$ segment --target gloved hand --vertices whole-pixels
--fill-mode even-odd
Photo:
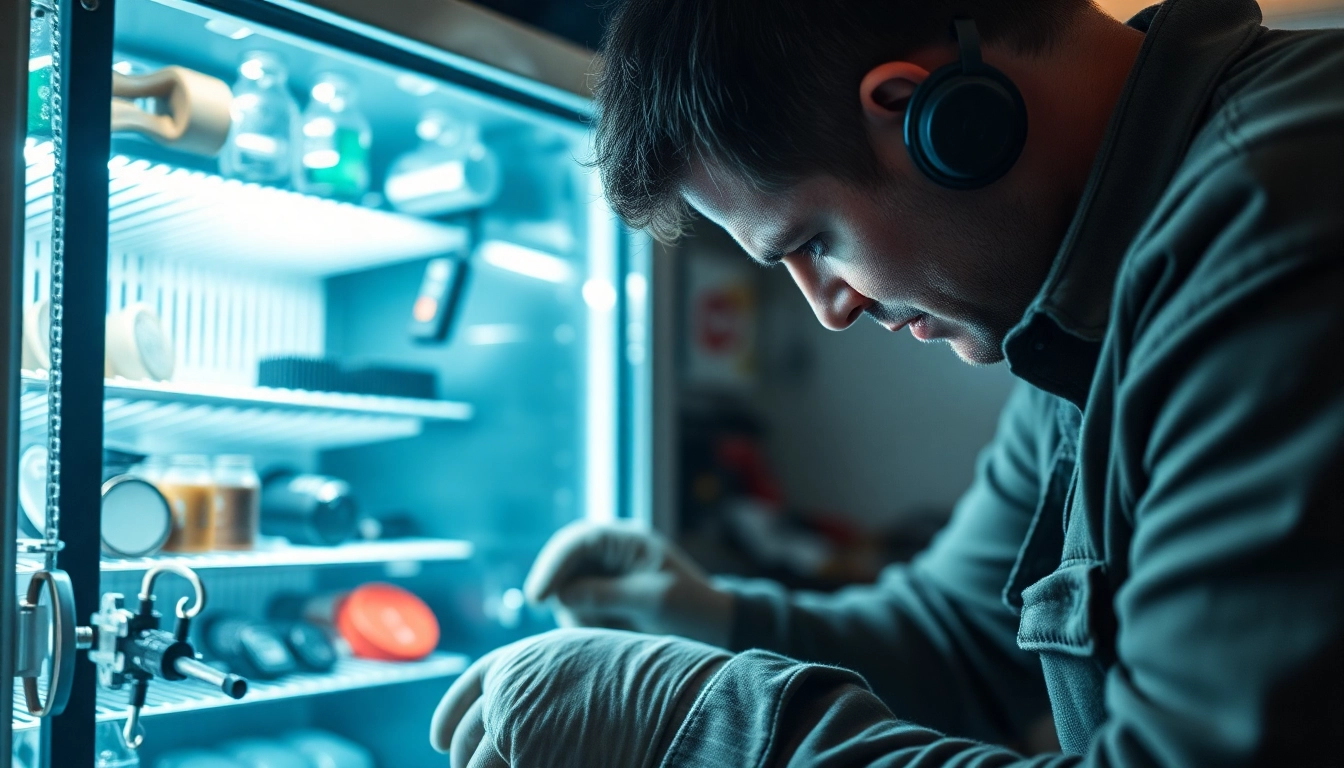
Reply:
[[[532,603],[551,601],[560,626],[593,626],[628,629],[655,634],[674,634],[726,648],[731,636],[734,596],[713,586],[704,572],[673,544],[657,534],[626,524],[597,524],[582,522],[568,525],[553,536],[539,554],[525,582],[524,593]]]
[[[502,766],[565,768],[651,768],[661,762],[703,685],[730,657],[727,652],[703,644],[671,637],[653,637],[621,631],[569,629],[544,633],[496,650],[481,658],[453,683],[433,714],[430,742],[439,752],[450,752],[451,768],[498,768]]]

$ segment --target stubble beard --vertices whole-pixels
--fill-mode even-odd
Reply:
[[[957,331],[951,338],[934,339],[946,342],[961,360],[976,367],[1003,361],[1002,344],[1007,335],[1021,320],[1043,284],[1059,241],[1049,226],[1032,216],[1029,204],[1013,195],[998,200],[982,198],[982,204],[968,206],[951,191],[914,201],[903,195],[894,195],[887,209],[900,216],[926,216],[926,220],[943,222],[948,232],[927,255],[923,282],[932,289],[927,309],[944,323],[955,324]],[[892,310],[880,304],[868,311],[880,324],[898,322]]]

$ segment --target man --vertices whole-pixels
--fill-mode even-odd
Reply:
[[[634,225],[674,237],[691,207],[727,230],[757,262],[784,264],[825,326],[841,330],[866,313],[891,330],[944,341],[967,363],[1006,362],[1022,381],[947,528],[914,563],[889,570],[879,584],[830,595],[790,594],[771,584],[710,581],[663,540],[627,528],[570,527],[547,544],[526,585],[532,599],[551,601],[569,622],[681,635],[701,642],[607,630],[562,630],[490,653],[455,683],[436,713],[431,739],[460,766],[1344,765],[1344,165],[1344,33],[1267,31],[1252,0],[1170,0],[1121,25],[1082,0],[773,0],[641,0],[622,7],[610,26],[598,94],[597,157],[613,206]],[[1024,758],[1008,748],[1049,705],[1063,753]]]

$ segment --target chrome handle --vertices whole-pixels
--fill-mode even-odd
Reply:
[[[32,574],[26,597],[20,603],[20,613],[36,614],[43,590],[47,591],[51,605],[51,619],[54,632],[48,675],[46,701],[42,699],[38,683],[40,674],[22,676],[25,704],[30,714],[36,717],[46,717],[62,714],[69,700],[73,681],[77,635],[73,590],[69,575],[61,570],[43,570]]]

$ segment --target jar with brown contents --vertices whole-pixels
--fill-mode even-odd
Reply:
[[[236,550],[250,550],[255,546],[259,522],[260,490],[260,479],[254,469],[252,457],[244,455],[223,455],[216,457],[214,467],[215,499],[214,509],[215,519],[214,545],[217,549]]]
[[[172,533],[162,550],[173,552],[204,552],[215,547],[215,488],[207,458],[202,455],[179,455],[173,457],[166,471],[156,483],[171,507],[173,516]]]

